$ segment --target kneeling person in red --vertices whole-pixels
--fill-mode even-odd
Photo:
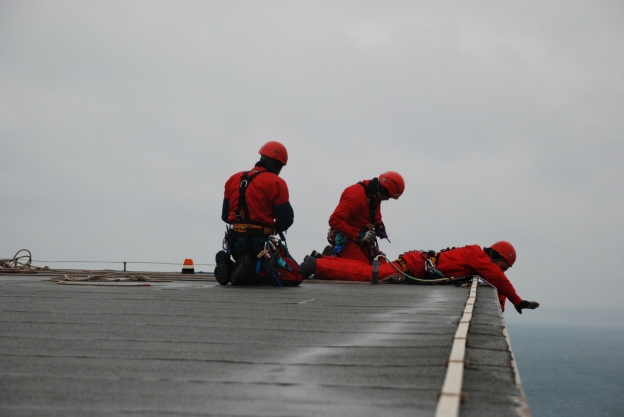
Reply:
[[[381,202],[391,198],[398,199],[404,191],[406,185],[403,178],[398,172],[388,171],[370,180],[364,180],[348,187],[342,193],[338,204],[329,220],[328,242],[332,245],[322,253],[345,259],[355,260],[371,264],[374,256],[380,254],[377,238],[388,238],[382,218],[381,211]]]
[[[387,278],[401,272],[413,277],[424,283],[442,281],[434,276],[443,277],[461,277],[477,275],[493,286],[498,290],[500,305],[504,312],[505,300],[509,300],[521,315],[523,309],[534,309],[539,307],[539,303],[525,300],[519,297],[510,281],[504,272],[516,262],[516,250],[509,242],[501,241],[483,249],[477,245],[472,245],[435,252],[431,251],[412,251],[404,253],[396,261],[380,264],[378,272],[379,279]],[[308,278],[313,274],[315,279],[322,279],[352,281],[371,281],[373,267],[363,263],[337,258],[324,257],[318,258],[307,256],[301,266],[303,277]]]
[[[294,222],[294,213],[289,201],[289,192],[285,181],[278,176],[282,168],[287,164],[288,156],[286,148],[279,142],[271,141],[262,146],[259,152],[261,157],[252,170],[240,172],[231,176],[225,185],[222,213],[222,220],[229,225],[223,242],[225,250],[219,251],[216,255],[215,277],[220,284],[295,286],[300,284],[302,279],[298,264],[288,252],[283,234]],[[277,238],[278,233],[282,239]]]

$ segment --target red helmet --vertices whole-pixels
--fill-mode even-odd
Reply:
[[[510,243],[506,241],[498,241],[489,247],[494,250],[500,254],[512,267],[515,262],[516,258],[516,251],[514,247]]]
[[[403,177],[399,173],[392,171],[387,172],[383,173],[379,176],[379,184],[383,186],[390,193],[390,197],[397,199],[401,196],[404,191],[405,187],[405,183]]]
[[[260,155],[266,156],[277,160],[285,165],[287,164],[288,154],[287,150],[285,146],[279,142],[275,141],[269,141],[263,145],[259,151]]]

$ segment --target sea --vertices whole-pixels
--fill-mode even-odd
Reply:
[[[525,394],[533,417],[561,417],[624,416],[624,310],[606,309],[540,307],[533,311],[525,311],[520,316],[512,307],[504,315]]]

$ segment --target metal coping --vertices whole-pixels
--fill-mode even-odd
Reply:
[[[447,371],[436,409],[435,417],[457,417],[459,414],[460,403],[462,395],[462,387],[463,373],[465,361],[466,341],[476,299],[478,280],[476,277],[473,281],[463,315],[459,323],[453,342],[451,353],[449,358]]]

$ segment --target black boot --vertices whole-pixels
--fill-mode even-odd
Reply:
[[[317,259],[316,257],[308,256],[306,256],[300,266],[300,271],[304,279],[307,279],[314,275],[316,267]]]
[[[336,254],[336,253],[331,245],[327,245],[324,249],[322,253],[322,255],[329,256],[335,256]]]
[[[231,270],[229,255],[223,250],[217,253],[215,257],[216,265],[214,272],[214,276],[221,285],[227,285],[230,280]]]
[[[230,281],[232,285],[246,285],[254,278],[255,274],[255,263],[253,257],[245,253],[240,259],[236,267],[230,276]]]

